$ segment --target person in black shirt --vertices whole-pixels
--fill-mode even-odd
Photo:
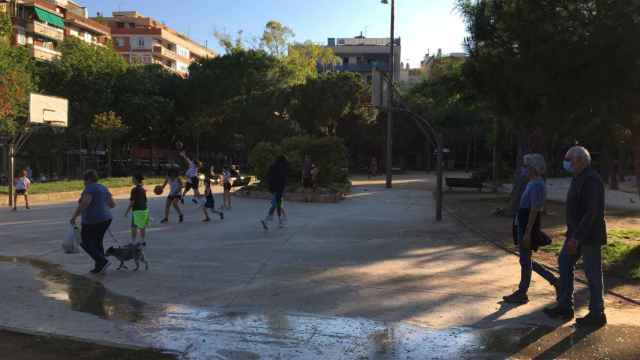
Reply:
[[[260,220],[264,230],[268,230],[270,221],[273,221],[273,216],[277,209],[280,227],[285,226],[284,215],[282,204],[282,200],[287,183],[289,167],[289,164],[285,156],[280,155],[270,167],[267,174],[266,179],[269,189],[273,196],[268,213],[264,220]]]
[[[146,229],[149,223],[149,213],[147,201],[146,191],[143,184],[144,178],[140,173],[133,176],[133,182],[135,186],[132,189],[130,195],[130,203],[125,213],[126,218],[132,210],[131,234],[132,242],[135,244],[138,233],[140,234],[141,242],[145,243]]]
[[[582,257],[590,295],[589,312],[587,316],[576,319],[576,326],[591,326],[600,327],[605,325],[607,321],[604,309],[604,299],[602,263],[602,246],[607,243],[607,234],[605,216],[605,193],[603,181],[591,166],[591,157],[587,149],[576,145],[567,152],[563,166],[567,171],[573,173],[573,178],[567,196],[566,208],[567,230],[566,240],[559,256],[560,284],[558,294],[558,302],[556,306],[544,310],[550,317],[560,317],[567,320],[573,318],[574,269],[578,260]]]

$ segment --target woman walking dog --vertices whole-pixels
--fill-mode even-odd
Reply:
[[[116,205],[111,194],[107,188],[98,182],[98,176],[96,170],[88,170],[84,175],[84,179],[85,187],[80,198],[78,207],[74,212],[71,218],[70,223],[75,226],[77,218],[81,215],[81,246],[88,255],[94,260],[95,266],[90,272],[95,274],[100,273],[105,273],[110,263],[105,257],[104,247],[103,242],[104,236],[112,221],[111,209],[115,207]]]

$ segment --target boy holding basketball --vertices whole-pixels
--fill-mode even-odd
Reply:
[[[169,195],[167,197],[165,207],[165,212],[164,217],[161,221],[161,223],[167,223],[171,206],[178,212],[179,216],[179,222],[183,222],[184,218],[183,214],[180,208],[179,203],[182,197],[181,192],[183,186],[177,170],[173,169],[168,171],[168,176],[167,178],[162,186],[162,191],[168,184],[170,189]]]
[[[130,196],[130,203],[125,213],[125,217],[128,217],[130,211],[132,211],[131,233],[132,243],[136,243],[136,239],[139,232],[141,242],[145,243],[146,228],[149,223],[149,212],[147,204],[147,200],[146,191],[143,184],[144,178],[140,173],[133,176],[134,186],[131,191]]]

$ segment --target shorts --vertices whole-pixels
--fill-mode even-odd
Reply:
[[[132,221],[131,226],[140,229],[144,229],[148,226],[150,221],[149,214],[149,210],[147,209],[145,210],[134,210],[132,213]]]
[[[179,200],[183,197],[180,195],[168,195],[167,198],[170,201]]]
[[[227,192],[231,191],[232,188],[232,184],[228,182],[225,182],[223,185],[224,191]]]
[[[185,186],[185,192],[187,192],[191,189],[198,189],[199,185],[199,178],[197,177],[191,177]]]
[[[27,194],[27,190],[23,189],[19,189],[21,190],[15,190],[15,194],[18,195],[25,195]]]
[[[303,182],[303,187],[306,188],[312,188],[313,186],[313,178],[311,177],[304,177]]]
[[[215,201],[213,196],[211,195],[210,195],[206,197],[206,201],[204,205],[205,208],[210,209],[215,209]]]

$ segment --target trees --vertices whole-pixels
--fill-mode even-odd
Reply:
[[[362,106],[361,101],[367,91],[367,87],[359,75],[352,73],[324,73],[316,77],[309,77],[305,83],[294,86],[291,93],[291,103],[289,107],[292,118],[300,125],[304,132],[310,135],[327,135],[334,136],[338,122],[348,114],[360,111]]]
[[[124,135],[127,129],[122,120],[122,118],[112,111],[101,113],[95,115],[91,124],[91,133],[99,140],[104,142],[107,156],[107,175],[109,178],[112,174],[112,159],[113,141],[118,138]]]
[[[127,65],[123,58],[109,46],[103,47],[91,45],[72,37],[67,37],[60,47],[62,56],[50,63],[42,64],[40,76],[41,80],[40,86],[49,93],[69,99],[70,130],[78,136],[89,131],[94,115],[111,109],[115,96],[114,90],[120,76],[126,71]]]
[[[313,78],[318,76],[318,67],[323,66],[336,65],[337,59],[331,48],[315,44],[310,41],[306,41],[303,43],[296,43],[289,46],[287,56],[285,60],[286,65],[292,70],[293,74],[292,80],[294,84],[299,84],[303,83],[309,78]]]
[[[484,0],[478,1],[460,0],[457,5],[465,19],[470,36],[466,42],[469,58],[465,70],[471,85],[508,131],[515,133],[519,144],[518,160],[533,142],[529,135],[539,132],[546,133],[544,145],[552,150],[551,158],[560,157],[557,153],[576,139],[595,150],[605,150],[611,145],[593,134],[612,132],[611,122],[620,122],[621,102],[634,88],[633,80],[640,58],[640,47],[630,34],[640,31],[637,15],[640,11],[640,3],[636,1],[606,1],[576,0],[561,2],[546,0],[533,2],[510,0],[506,1]],[[531,149],[540,152],[544,149]]]
[[[0,14],[0,133],[12,135],[16,132],[27,116],[28,108],[29,93],[36,89],[34,74],[35,70],[33,61],[30,57],[25,49],[21,48],[12,47],[9,41],[12,31],[10,19],[4,14]]]
[[[265,29],[260,40],[260,47],[275,57],[284,57],[287,51],[289,42],[295,35],[292,29],[283,25],[279,21],[271,20],[265,25]]]

